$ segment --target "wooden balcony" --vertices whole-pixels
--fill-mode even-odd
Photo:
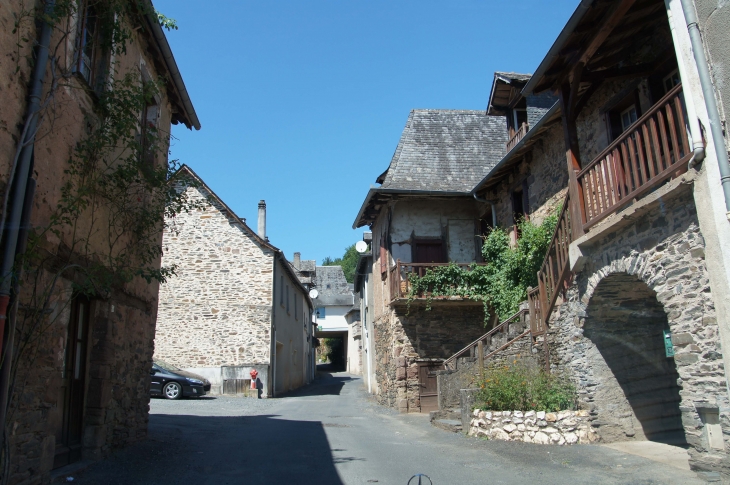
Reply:
[[[545,332],[552,311],[562,290],[569,284],[571,276],[569,256],[569,247],[576,235],[591,231],[591,227],[662,185],[667,179],[683,174],[692,155],[686,127],[681,84],[669,92],[592,161],[576,173],[571,190],[565,200],[553,238],[538,275],[538,286],[528,292],[533,335],[539,335]],[[578,196],[578,200],[571,200],[570,192]],[[575,220],[579,214],[581,220]]]
[[[687,164],[692,155],[687,133],[682,95],[682,87],[678,84],[597,157],[577,173],[578,192],[583,197],[580,201],[584,231],[653,189],[669,178],[680,174],[687,170]]]
[[[506,146],[506,153],[509,153],[519,142],[527,133],[529,128],[527,123],[523,122],[520,127],[512,137],[507,141]]]
[[[410,275],[424,276],[428,270],[432,270],[441,267],[446,267],[453,264],[462,269],[468,269],[474,266],[484,266],[486,263],[404,263],[399,260],[395,264],[389,271],[390,299],[391,301],[408,298],[411,288]],[[429,295],[420,294],[415,298],[427,298]],[[447,297],[434,297],[434,299],[447,299]]]

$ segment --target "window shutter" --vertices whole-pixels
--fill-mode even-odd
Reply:
[[[380,244],[380,265],[381,275],[387,272],[388,266],[387,255],[386,244],[386,240],[385,235],[381,235]]]

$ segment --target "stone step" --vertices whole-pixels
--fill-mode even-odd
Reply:
[[[460,433],[462,430],[462,424],[460,420],[452,419],[437,419],[432,421],[431,420],[431,424],[436,427],[444,430],[456,433]]]

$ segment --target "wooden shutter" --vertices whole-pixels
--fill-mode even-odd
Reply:
[[[387,272],[388,266],[387,258],[386,241],[385,235],[381,235],[380,244],[380,265],[381,275],[383,275]]]

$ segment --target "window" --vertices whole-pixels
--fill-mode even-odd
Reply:
[[[325,319],[326,317],[326,312],[325,308],[321,307],[317,308],[316,309],[316,315],[317,319]]]
[[[296,293],[294,293],[294,306],[295,320],[298,320],[298,296],[300,296]]]
[[[286,310],[288,314],[290,312],[290,308],[289,299],[290,301],[289,294],[289,285],[287,285],[286,288]]]
[[[636,107],[635,105],[631,105],[631,106],[620,113],[620,119],[621,123],[622,131],[625,131],[632,124],[638,119]]]
[[[283,306],[284,304],[284,279],[283,275],[281,276],[280,277],[280,305]]]
[[[413,244],[413,253],[412,257],[414,263],[443,263],[447,262],[446,253],[442,239],[424,239],[414,239]]]
[[[664,77],[662,82],[664,89],[664,94],[668,93],[669,91],[680,83],[680,78],[677,70],[675,69],[668,75]]]
[[[617,138],[638,120],[641,115],[638,90],[634,90],[606,111],[606,120],[609,138],[609,142],[613,141]]]
[[[104,88],[108,59],[108,55],[102,47],[102,36],[101,27],[97,13],[93,6],[84,1],[79,11],[79,24],[74,71],[83,78],[96,94],[100,94]]]

